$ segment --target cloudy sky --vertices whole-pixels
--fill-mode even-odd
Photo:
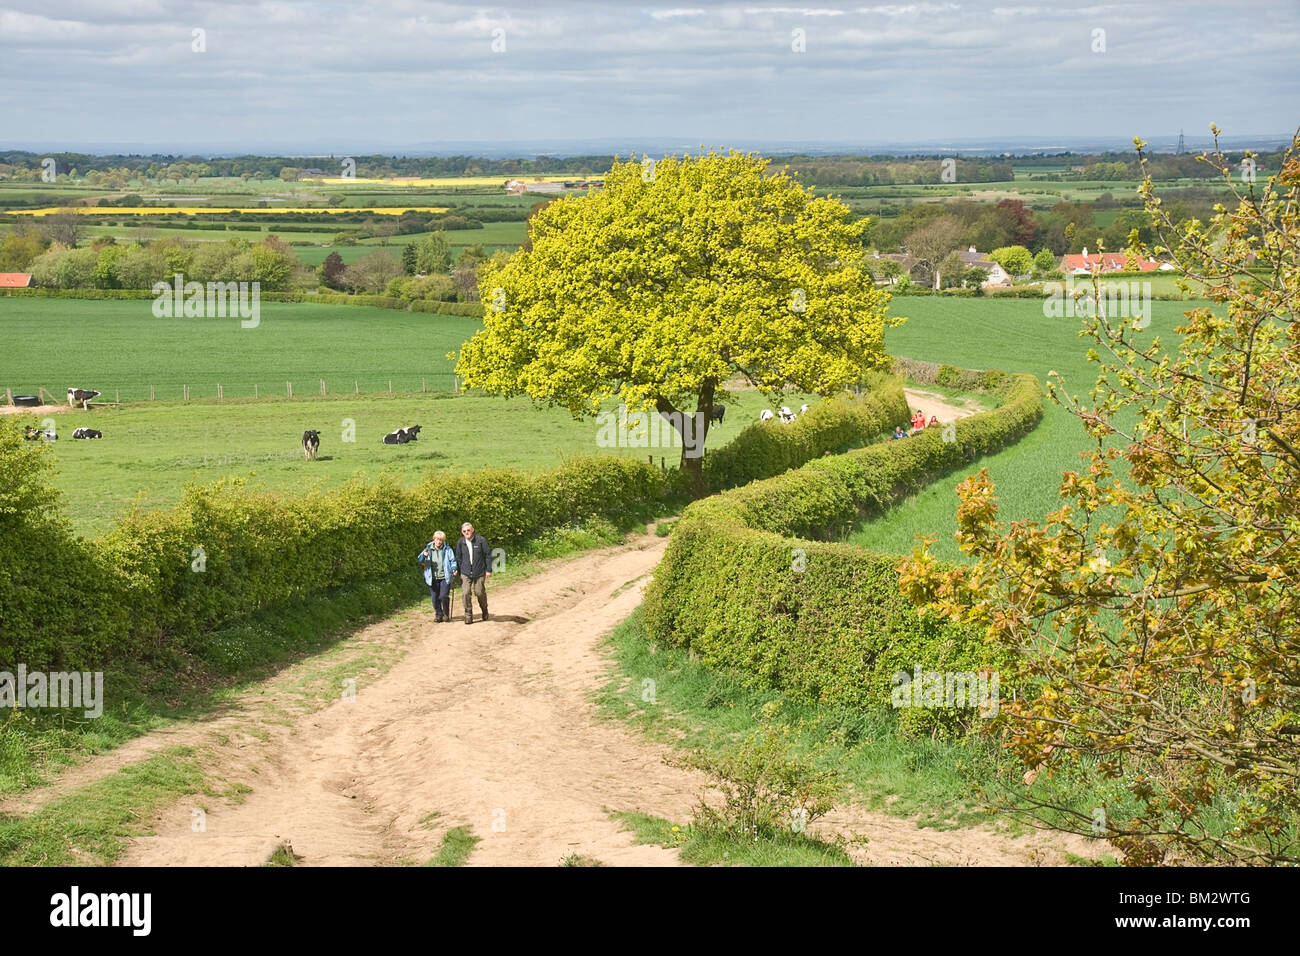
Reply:
[[[186,150],[389,151],[458,142],[625,142],[630,148],[649,138],[712,145],[759,143],[941,144],[1010,139],[1053,145],[1069,137],[1159,137],[1183,129],[1200,140],[1212,120],[1234,135],[1288,134],[1300,120],[1300,1],[1071,3],[1058,1],[833,3],[823,6],[690,2],[677,6],[627,2],[558,3],[540,0],[500,7],[408,0],[366,3],[275,0],[0,0],[0,147],[61,148],[134,144]]]

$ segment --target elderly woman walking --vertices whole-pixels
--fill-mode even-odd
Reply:
[[[439,530],[434,533],[433,538],[420,553],[417,559],[424,565],[424,578],[430,589],[432,602],[436,613],[436,623],[450,620],[449,609],[451,578],[458,572],[458,565],[453,549],[446,544],[446,537],[443,531]]]

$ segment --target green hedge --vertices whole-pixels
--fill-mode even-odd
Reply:
[[[319,294],[304,292],[278,292],[266,291],[260,293],[260,299],[269,302],[307,302],[329,305],[368,306],[381,308],[470,317],[482,317],[483,303],[446,302],[427,300],[408,301],[400,298],[376,295],[355,295],[339,293]],[[96,300],[147,300],[156,297],[150,289],[63,289],[27,288],[0,290],[0,295],[9,296]]]
[[[77,538],[55,508],[25,505],[23,496],[0,495],[0,670],[22,661],[31,669],[101,669],[113,663],[182,650],[202,656],[229,652],[206,646],[211,631],[287,601],[407,569],[418,580],[414,554],[436,528],[453,530],[469,518],[494,546],[509,550],[545,531],[597,516],[615,518],[661,497],[666,481],[658,468],[618,457],[578,459],[555,470],[533,476],[499,469],[461,475],[438,475],[406,490],[391,479],[374,484],[352,482],[336,490],[293,498],[252,491],[242,479],[188,487],[176,508],[128,514],[113,531],[91,542]],[[49,482],[45,449],[22,442],[17,424],[0,422],[0,475],[23,474],[16,486],[40,489]]]
[[[1032,375],[1013,375],[998,388],[1003,402],[997,409],[957,421],[954,442],[944,442],[939,427],[898,442],[889,440],[834,457],[817,459],[796,470],[693,503],[684,512],[646,596],[643,615],[650,634],[667,643],[690,647],[706,664],[733,669],[750,685],[780,687],[800,699],[862,707],[889,706],[892,675],[899,671],[970,671],[997,666],[977,633],[924,617],[898,592],[898,556],[878,554],[831,540],[845,535],[861,518],[882,512],[935,479],[1009,443],[1032,429],[1041,417],[1041,385]],[[964,730],[973,721],[973,711],[909,710],[901,712],[902,725],[915,729]]]
[[[775,419],[750,425],[724,446],[705,455],[702,468],[707,487],[714,492],[788,471],[828,452],[838,452],[873,441],[909,419],[909,411],[901,380],[891,380],[877,374],[867,379],[867,391],[857,396],[846,394],[818,402],[788,425]]]

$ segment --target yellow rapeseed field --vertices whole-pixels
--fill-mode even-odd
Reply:
[[[583,178],[573,174],[568,175],[528,176],[485,176],[425,178],[411,177],[386,179],[358,177],[354,178],[328,177],[303,180],[328,185],[386,185],[419,188],[435,188],[481,186],[499,186],[503,188],[506,182],[512,179],[520,179],[526,182],[546,181],[551,182],[560,182]]]
[[[218,207],[196,206],[160,207],[74,206],[70,207],[47,207],[35,209],[12,209],[7,212],[41,217],[55,213],[70,213],[88,215],[164,215],[238,212],[246,214],[322,213],[337,214],[364,212],[379,215],[398,215],[407,211],[438,213],[446,212],[449,207],[417,206],[368,207],[330,207],[326,208],[284,207],[269,208],[261,207]]]

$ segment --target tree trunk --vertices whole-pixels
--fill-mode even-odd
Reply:
[[[656,407],[660,415],[673,415],[672,422],[681,439],[682,451],[679,461],[681,471],[690,477],[691,494],[700,498],[707,493],[702,474],[702,461],[708,433],[712,421],[713,401],[716,385],[713,380],[708,380],[701,386],[695,415],[702,415],[702,422],[697,434],[692,423],[693,441],[688,443],[685,429],[689,415],[684,411],[679,411],[665,398],[657,398]],[[699,453],[689,457],[690,444],[694,444]]]

